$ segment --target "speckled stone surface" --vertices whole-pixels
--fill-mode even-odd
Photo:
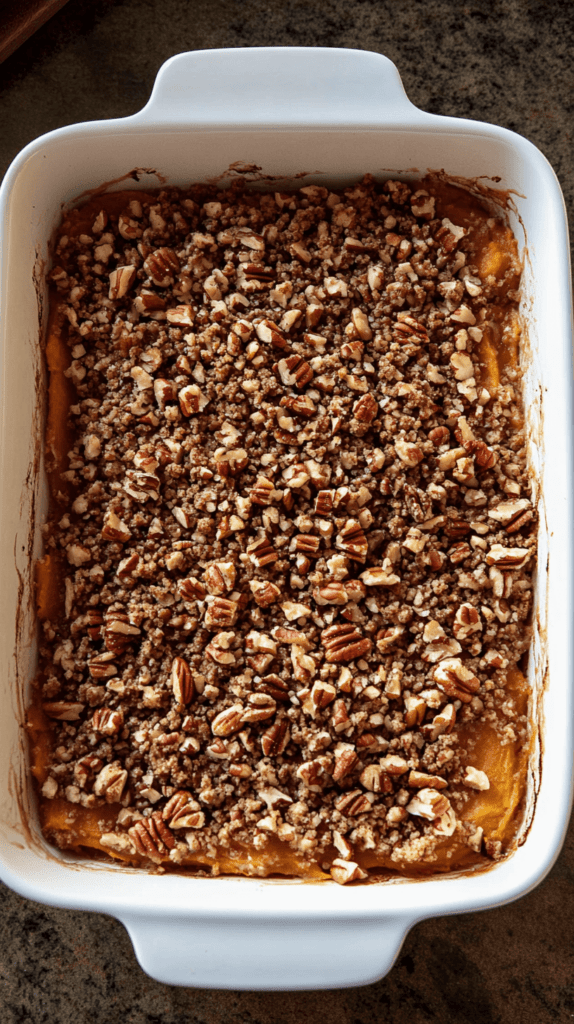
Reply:
[[[457,3],[452,0],[330,0],[86,0],[70,0],[66,7],[0,67],[0,174],[26,143],[52,128],[77,121],[127,115],[139,109],[148,98],[157,69],[166,58],[182,50],[245,45],[323,45],[368,49],[384,53],[397,64],[412,102],[429,111],[495,122],[525,135],[543,151],[557,171],[569,208],[574,194],[572,143],[574,98],[574,7],[569,0],[482,0]],[[104,916],[43,908],[0,887],[0,1024],[329,1024],[565,1024],[574,1020],[574,832],[572,828],[559,859],[548,878],[532,893],[512,905],[487,912],[424,922],[410,932],[394,970],[382,981],[364,988],[312,993],[237,993],[173,988],[151,981],[139,968],[123,926]]]

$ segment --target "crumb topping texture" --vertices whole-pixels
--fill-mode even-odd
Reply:
[[[375,182],[369,177],[338,194],[314,185],[275,195],[248,191],[244,183],[210,196],[200,187],[127,197],[122,208],[71,214],[60,230],[52,273],[56,331],[70,350],[70,451],[54,492],[40,572],[59,579],[62,611],[43,616],[38,698],[52,728],[51,750],[43,776],[42,799],[106,815],[99,848],[136,864],[188,863],[201,854],[217,870],[218,852],[249,848],[261,857],[280,844],[344,884],[366,877],[364,863],[431,864],[437,850],[454,841],[492,859],[506,851],[464,813],[470,800],[490,787],[489,773],[473,763],[472,729],[490,727],[500,747],[525,745],[528,718],[506,687],[528,647],[535,531],[516,363],[502,358],[500,380],[487,371],[495,332],[501,351],[515,343],[520,268],[510,231],[476,200],[457,224],[441,211],[445,195],[428,183]],[[492,237],[506,239],[506,263],[497,256]],[[79,841],[62,830],[51,835],[62,846]],[[56,454],[48,446],[47,467],[54,473]]]

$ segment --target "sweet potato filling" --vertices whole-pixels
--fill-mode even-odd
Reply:
[[[288,194],[164,190],[103,195],[67,215],[58,235],[46,356],[49,374],[46,451],[53,510],[45,529],[46,553],[37,568],[38,615],[44,630],[36,699],[28,711],[33,772],[39,786],[42,829],[59,847],[113,857],[133,865],[349,881],[396,872],[418,875],[489,863],[510,851],[521,818],[528,756],[528,687],[519,665],[527,648],[534,527],[525,457],[519,382],[518,251],[510,228],[470,192],[438,181],[374,183],[370,178],[339,195],[314,185]]]

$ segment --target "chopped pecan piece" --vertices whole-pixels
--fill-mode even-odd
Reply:
[[[353,745],[344,743],[340,743],[335,750],[335,764],[332,777],[334,782],[339,782],[353,772],[359,763],[359,758]]]
[[[263,568],[274,563],[278,557],[277,552],[273,547],[267,536],[265,536],[247,546],[247,552],[252,562],[259,568]]]
[[[204,574],[205,581],[210,594],[217,596],[221,596],[225,593],[233,590],[237,576],[237,571],[233,562],[219,562],[213,564],[207,568]]]
[[[360,778],[361,783],[368,791],[376,793],[380,792],[385,793],[389,793],[393,791],[393,786],[388,774],[379,766],[372,764],[366,767],[362,772]]]
[[[366,393],[353,404],[353,414],[356,419],[364,423],[370,423],[375,419],[378,414],[379,410],[378,404],[374,398],[370,393]]]
[[[178,581],[177,588],[182,598],[186,601],[203,600],[206,595],[206,587],[194,577],[189,577]]]
[[[166,247],[161,247],[152,252],[144,261],[144,269],[154,283],[160,288],[164,288],[173,283],[174,277],[180,270],[180,261],[173,249]]]
[[[292,355],[280,360],[278,364],[278,370],[281,381],[285,386],[296,387],[300,389],[307,385],[313,378],[313,372],[309,364],[298,355]]]
[[[242,721],[250,723],[263,721],[271,717],[275,714],[277,706],[274,698],[266,692],[258,692],[250,695],[247,699],[247,707],[242,716]]]
[[[350,860],[346,860],[339,858],[335,858],[331,864],[330,873],[334,881],[338,884],[343,885],[364,879],[368,877],[367,872],[360,868],[358,864]]]
[[[261,745],[264,755],[268,757],[273,757],[282,754],[288,745],[290,738],[290,733],[288,721],[284,719],[280,719],[273,723],[268,729],[264,731],[261,737]]]
[[[105,735],[113,735],[122,729],[124,722],[123,712],[120,710],[113,710],[109,708],[99,708],[94,713],[92,720],[93,729]]]
[[[501,569],[515,569],[522,568],[531,557],[531,551],[526,548],[508,548],[498,544],[494,544],[487,554],[486,561],[488,565],[493,565]]]
[[[289,687],[288,683],[276,674],[272,673],[263,677],[253,685],[258,692],[267,694],[275,700],[284,703],[289,702]]]
[[[363,529],[359,521],[350,518],[336,538],[335,545],[338,549],[343,550],[350,558],[364,563],[368,552],[368,542]]]
[[[342,795],[336,799],[335,806],[340,813],[350,816],[355,816],[366,813],[371,810],[372,804],[368,794],[363,793],[360,789],[355,789]]]
[[[85,706],[83,703],[67,701],[55,701],[53,702],[47,702],[42,705],[44,711],[46,715],[51,718],[62,721],[78,721]]]
[[[250,588],[257,604],[261,607],[267,607],[276,602],[281,593],[280,589],[274,584],[268,581],[251,580],[250,583]]]
[[[349,599],[345,586],[342,582],[334,581],[313,589],[313,596],[318,605],[326,605],[330,604],[337,605],[345,605]]]
[[[320,543],[320,538],[311,534],[298,534],[293,540],[293,550],[301,552],[308,556],[314,557],[318,554]]]
[[[256,504],[263,506],[269,506],[272,502],[275,488],[272,481],[265,477],[259,476],[256,482],[250,493],[251,500]]]
[[[94,794],[97,796],[104,797],[107,803],[116,803],[121,800],[128,777],[128,771],[123,769],[119,761],[115,761],[103,767],[96,777],[93,788]]]
[[[222,631],[224,632],[217,633],[206,647],[205,650],[214,662],[221,665],[230,665],[235,664],[235,656],[229,648],[231,642],[235,635],[233,632]]]
[[[207,628],[217,630],[234,625],[238,612],[238,602],[220,597],[215,597],[210,602],[207,607],[205,618],[205,624]]]
[[[133,266],[119,266],[109,274],[109,299],[118,299],[124,297],[127,293],[135,280],[136,274],[136,268]]]

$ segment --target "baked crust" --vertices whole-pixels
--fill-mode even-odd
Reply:
[[[281,873],[354,882],[385,869],[417,873],[481,863],[508,852],[520,818],[528,744],[527,687],[519,666],[530,641],[528,623],[535,538],[520,400],[517,246],[506,224],[466,191],[442,184],[388,181],[379,187],[369,178],[338,195],[316,185],[274,196],[234,189],[209,195],[204,188],[109,196],[69,214],[59,234],[51,279],[54,295],[49,343],[50,403],[47,444],[53,512],[45,528],[46,553],[38,572],[39,616],[43,625],[38,698],[29,714],[45,834],[63,848],[92,848],[136,865],[208,866],[214,873]]]

